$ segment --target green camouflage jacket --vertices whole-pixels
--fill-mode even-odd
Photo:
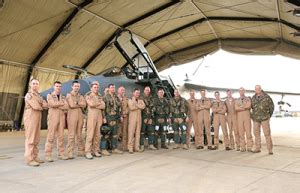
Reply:
[[[142,115],[143,117],[152,118],[154,117],[154,98],[152,96],[148,96],[148,97],[145,96],[142,98],[145,104],[145,108],[142,111]]]
[[[105,108],[104,112],[107,119],[107,116],[112,116],[112,115],[116,117],[116,118],[120,118],[122,111],[121,113],[121,108],[122,104],[118,96],[117,95],[113,95],[113,96],[109,94],[106,94],[103,99],[105,103]]]
[[[251,118],[256,122],[261,122],[266,120],[270,118],[272,115],[274,111],[274,105],[273,101],[269,95],[263,92],[262,96],[259,97],[255,94],[252,98],[251,100],[252,104]]]
[[[170,111],[169,107],[169,103],[167,99],[165,98],[159,99],[158,97],[154,99],[154,116],[157,117],[164,116],[162,117],[168,118],[169,116]]]
[[[172,98],[170,101],[170,111],[172,118],[186,118],[188,114],[188,104],[186,100],[187,99],[185,99],[181,97],[177,98]]]

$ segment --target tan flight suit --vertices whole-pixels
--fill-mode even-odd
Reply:
[[[237,112],[238,127],[240,139],[240,143],[241,151],[245,151],[246,146],[245,135],[246,133],[247,145],[247,150],[250,151],[252,150],[253,142],[251,130],[251,121],[250,114],[251,104],[251,100],[249,97],[245,97],[241,98],[241,97],[237,99],[235,105],[235,109]]]
[[[225,115],[227,110],[225,103],[226,102],[214,100],[212,104],[212,112],[214,113],[213,117],[214,133],[214,143],[218,148],[219,140],[219,130],[220,124],[222,129],[224,140],[225,148],[227,147],[228,149],[229,145],[229,141]]]
[[[194,129],[195,139],[195,143],[196,147],[200,145],[201,138],[200,133],[200,122],[198,117],[197,116],[196,104],[197,100],[195,99],[191,99],[191,98],[187,100],[189,108],[189,119],[187,133],[187,144],[189,148],[190,146],[190,141],[191,136],[190,135],[192,125]]]
[[[43,106],[43,100],[39,93],[29,92],[28,92],[25,97],[25,107],[24,116],[25,138],[25,152],[24,156],[27,163],[29,163],[33,161],[37,158],[38,158],[38,145],[40,141],[40,134],[41,124],[42,112],[43,108],[46,108],[46,106]]]
[[[236,148],[239,149],[240,147],[240,139],[238,131],[237,117],[237,113],[235,109],[235,99],[233,98],[231,99],[226,99],[225,104],[227,108],[227,120],[229,131],[229,136],[231,149],[234,149],[234,144],[236,144]]]
[[[104,108],[105,110],[105,104],[101,95],[99,94],[95,94],[91,92],[88,92],[85,97],[87,104],[88,108],[87,123],[87,131],[85,149],[85,153],[88,154],[90,153],[93,154],[99,153],[100,147],[99,149],[100,135],[100,128],[102,125],[103,121],[103,117],[102,112]]]
[[[128,116],[129,112],[128,103],[128,98],[126,96],[122,97],[119,96],[119,98],[122,104],[121,106],[122,112],[123,122],[120,123],[119,131],[122,137],[122,145],[123,151],[126,151],[128,148]]]
[[[55,138],[57,138],[58,154],[60,156],[64,156],[64,133],[65,125],[66,121],[65,112],[68,108],[68,105],[64,96],[59,94],[59,98],[53,91],[52,93],[47,95],[47,99],[49,108],[48,113],[48,130],[46,142],[45,147],[45,156],[47,157],[51,157],[52,155],[52,148],[54,141]]]
[[[203,130],[205,126],[205,134],[206,132],[208,146],[212,146],[211,133],[211,122],[210,113],[211,103],[210,99],[209,99],[205,97],[198,100],[197,99],[196,107],[197,113],[197,117],[199,120],[200,139],[199,144],[200,146],[204,146],[203,135]]]
[[[73,157],[73,153],[75,141],[75,136],[76,138],[77,143],[78,147],[78,151],[77,154],[83,156],[84,154],[84,143],[82,137],[83,122],[84,116],[82,111],[83,110],[81,109],[86,107],[86,102],[83,96],[78,93],[71,92],[66,96],[66,100],[67,102],[69,107],[67,116],[68,130],[68,135],[67,154],[69,158]]]
[[[137,102],[135,98],[133,98],[128,101],[129,112],[129,116],[128,135],[128,150],[132,152],[133,150],[133,145],[135,150],[135,151],[139,151],[140,141],[140,135],[142,123],[141,111],[145,108],[145,104],[143,100],[139,99],[138,98]]]

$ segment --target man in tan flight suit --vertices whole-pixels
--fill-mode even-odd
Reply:
[[[122,112],[123,121],[121,123],[120,121],[119,133],[119,137],[121,134],[122,138],[122,145],[123,151],[127,151],[128,149],[128,116],[129,112],[128,103],[128,99],[125,95],[125,88],[122,86],[118,88],[118,96],[122,104],[121,106]]]
[[[194,130],[195,138],[195,145],[198,150],[201,146],[200,143],[201,139],[200,132],[200,124],[198,116],[197,118],[196,104],[197,100],[195,98],[195,92],[194,90],[190,90],[189,92],[190,98],[187,100],[189,108],[189,115],[188,117],[190,118],[188,123],[187,136],[187,145],[190,149],[190,144],[191,138],[190,134],[192,126],[193,126]]]
[[[25,152],[24,156],[26,161],[29,166],[38,166],[42,163],[44,163],[44,161],[39,158],[38,155],[39,149],[38,151],[38,146],[40,139],[41,120],[42,116],[42,110],[46,108],[47,108],[47,104],[45,100],[40,96],[38,92],[39,90],[39,81],[36,79],[32,79],[30,82],[30,91],[26,94],[25,99],[24,123],[25,131]]]
[[[58,159],[65,160],[69,159],[64,154],[64,141],[65,117],[65,112],[68,108],[68,105],[66,101],[65,96],[61,95],[61,82],[55,80],[54,85],[54,91],[50,94],[47,95],[47,99],[49,108],[48,113],[48,130],[46,142],[45,147],[45,151],[46,161],[50,162],[54,161],[52,157],[52,147],[55,140],[56,137],[57,139],[57,144],[59,153],[58,154]]]
[[[85,155],[87,159],[93,159],[93,156],[97,157],[101,157],[99,145],[100,139],[100,127],[102,126],[103,122],[103,111],[105,108],[105,104],[101,95],[99,92],[99,84],[97,81],[93,81],[91,85],[91,91],[86,94],[85,97],[87,104],[88,109],[87,124],[87,131],[85,149]]]
[[[197,100],[196,105],[197,117],[199,120],[200,136],[200,140],[199,145],[197,149],[203,149],[204,147],[204,140],[203,131],[205,127],[205,132],[207,137],[208,147],[206,147],[210,150],[214,150],[217,148],[213,147],[212,148],[211,131],[211,124],[210,113],[211,103],[210,99],[206,97],[206,92],[205,90],[201,90],[200,92],[201,96],[201,99]]]
[[[227,120],[229,131],[230,147],[231,149],[235,149],[235,143],[236,145],[236,150],[239,151],[240,151],[240,143],[239,139],[240,139],[238,131],[237,118],[237,113],[235,110],[235,104],[236,100],[232,97],[232,92],[231,90],[227,90],[227,99],[225,100],[225,104],[227,108]]]
[[[213,120],[214,130],[214,144],[216,147],[216,149],[218,149],[219,141],[219,129],[220,125],[221,125],[224,141],[226,151],[231,150],[229,146],[228,129],[227,131],[226,119],[225,115],[227,110],[225,103],[226,102],[221,101],[220,97],[220,93],[217,91],[214,93],[215,99],[212,103]]]
[[[270,155],[273,155],[273,145],[271,136],[270,123],[270,119],[274,111],[274,104],[272,98],[267,94],[263,91],[260,85],[256,85],[255,88],[255,94],[252,98],[252,110],[251,117],[253,120],[253,126],[255,138],[255,148],[254,153],[258,153],[261,152],[261,127],[262,127],[266,141],[267,147],[268,150]]]
[[[253,142],[251,130],[251,121],[250,114],[251,104],[251,100],[250,98],[245,96],[245,90],[242,86],[239,90],[240,98],[237,99],[235,105],[235,109],[237,113],[238,127],[240,139],[240,144],[241,152],[245,152],[246,150],[246,146],[245,135],[246,133],[247,143],[247,151],[251,152],[252,150]]]
[[[77,156],[83,156],[85,155],[84,148],[84,143],[82,137],[83,122],[84,116],[82,110],[82,109],[86,107],[86,102],[84,98],[79,92],[80,88],[80,84],[79,82],[75,80],[72,84],[72,90],[71,92],[67,94],[66,99],[67,102],[69,107],[67,116],[68,130],[68,138],[67,151],[67,155],[69,159],[73,159],[74,158],[73,153],[74,149],[75,139],[76,138],[77,143],[78,147]]]
[[[140,96],[140,90],[136,89],[134,89],[133,94],[133,98],[128,101],[129,113],[129,117],[128,136],[128,147],[129,153],[133,153],[133,151],[140,152],[142,152],[139,147],[140,145],[140,135],[142,123],[141,111],[145,108],[145,105],[143,101],[139,98]],[[134,150],[133,148],[134,145]]]

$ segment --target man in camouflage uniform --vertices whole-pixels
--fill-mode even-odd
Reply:
[[[112,153],[118,154],[122,154],[123,152],[117,149],[118,147],[118,135],[119,121],[123,122],[123,119],[121,109],[121,102],[117,95],[115,93],[115,85],[113,84],[109,84],[108,87],[108,92],[109,93],[104,96],[105,108],[104,115],[105,113],[105,120],[110,128],[111,130],[110,134],[110,138],[112,145]],[[102,155],[110,155],[110,154],[107,150],[107,145],[108,141],[109,140],[102,136],[100,144],[101,142]]]
[[[154,124],[154,100],[152,96],[151,95],[151,90],[149,86],[148,86],[144,88],[144,93],[143,100],[145,104],[145,108],[142,111],[142,120],[141,137],[140,139],[141,151],[144,151],[144,145],[145,137],[145,133],[147,133],[148,139],[149,149],[152,150],[156,150],[158,149],[154,147],[154,131],[155,133]]]
[[[174,90],[174,96],[175,97],[170,100],[170,111],[171,117],[172,127],[174,131],[174,137],[175,145],[174,149],[176,149],[180,148],[179,145],[181,142],[183,145],[183,149],[187,150],[188,148],[186,142],[187,122],[189,121],[188,112],[188,104],[186,100],[187,99],[182,98],[180,95],[178,90]]]
[[[169,120],[169,105],[168,100],[164,98],[164,91],[163,89],[159,89],[157,93],[158,97],[154,99],[154,112],[155,122],[155,132],[154,145],[157,149],[158,147],[158,137],[162,138],[161,139],[161,148],[168,149],[168,148],[166,145],[166,133]]]
[[[253,127],[255,139],[255,148],[254,153],[259,153],[261,150],[261,132],[260,128],[262,127],[266,141],[268,151],[271,156],[273,153],[272,149],[273,145],[271,137],[270,124],[270,119],[274,111],[274,104],[270,96],[267,94],[262,90],[260,85],[256,85],[255,88],[255,95],[251,98],[252,104],[252,110],[251,117],[253,121]]]

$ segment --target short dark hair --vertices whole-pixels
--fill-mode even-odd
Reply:
[[[134,88],[133,92],[137,91],[141,91],[137,88]]]
[[[158,91],[162,91],[160,90],[164,91],[164,89],[162,88],[158,88]]]
[[[219,91],[215,91],[214,94],[220,94],[220,92]]]
[[[109,88],[112,86],[116,86],[115,85],[111,83],[112,84],[110,84],[106,87]]]
[[[207,91],[205,89],[201,89],[200,92],[204,91],[205,92]]]
[[[39,82],[39,80],[35,78],[33,78],[29,81],[31,82],[35,80]]]
[[[73,86],[75,84],[78,83],[80,82],[78,80],[74,80],[72,83]]]
[[[53,85],[58,84],[63,84],[59,81],[55,81]]]

